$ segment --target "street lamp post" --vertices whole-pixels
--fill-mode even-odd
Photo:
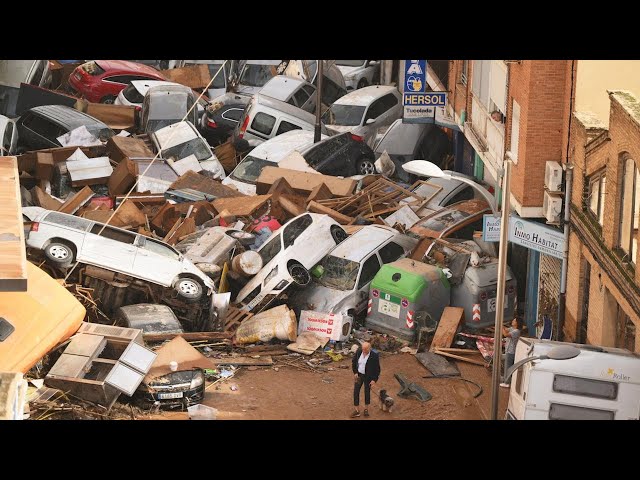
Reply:
[[[317,60],[317,80],[316,103],[316,118],[314,136],[314,143],[320,142],[321,138],[321,127],[322,105],[323,72],[324,68],[324,60]]]

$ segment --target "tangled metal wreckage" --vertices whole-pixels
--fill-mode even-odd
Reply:
[[[349,344],[369,338],[382,351],[417,342],[417,349],[433,335],[432,353],[464,360],[479,350],[457,332],[492,325],[495,312],[495,249],[474,236],[487,205],[470,191],[460,202],[461,185],[413,178],[410,184],[394,175],[393,152],[374,153],[357,135],[336,142],[343,132],[326,138],[316,147],[277,153],[278,162],[252,156],[251,146],[241,140],[252,102],[236,102],[232,86],[243,73],[223,70],[229,91],[214,101],[206,96],[217,72],[210,72],[205,61],[167,70],[151,70],[119,61],[70,64],[49,61],[40,73],[29,70],[31,81],[2,84],[16,101],[3,122],[3,155],[0,159],[0,373],[0,418],[140,418],[162,408],[185,408],[193,418],[216,416],[201,402],[209,385],[227,380],[244,366],[281,365],[314,372],[322,371],[322,364],[353,354]],[[190,89],[195,95],[174,95],[159,111],[168,111],[157,132],[142,133],[150,104],[160,97],[140,93],[143,72]],[[135,68],[142,76],[104,96],[105,103],[91,103],[83,90],[113,72]],[[207,142],[214,112],[231,103],[239,110],[226,138],[213,147]],[[377,165],[373,173],[344,177],[324,165],[322,156],[358,163],[362,154]],[[232,181],[237,165],[253,157],[251,194],[242,194]],[[270,121],[266,112],[260,121],[253,120],[252,127],[267,129]],[[509,278],[510,309],[515,308],[515,280]],[[268,78],[277,74],[276,64],[257,69]],[[441,296],[434,304],[429,297],[436,287]],[[379,127],[379,137],[398,116]],[[489,353],[471,362],[489,362]],[[151,94],[164,85],[144,87]],[[332,106],[323,96],[323,109]],[[376,285],[389,285],[382,293]]]

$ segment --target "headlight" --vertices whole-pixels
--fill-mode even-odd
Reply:
[[[278,266],[275,266],[270,273],[265,277],[264,284],[266,286],[270,280],[276,276],[278,272]]]
[[[283,280],[279,282],[273,290],[276,291],[282,290],[282,289],[286,287],[289,282],[287,280]]]
[[[190,385],[190,389],[194,389],[200,386],[204,383],[204,376],[202,372],[197,372],[199,373],[195,374],[191,381]]]

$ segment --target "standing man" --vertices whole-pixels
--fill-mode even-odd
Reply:
[[[368,407],[370,403],[370,389],[379,380],[380,370],[379,355],[371,350],[371,344],[368,342],[364,342],[355,354],[352,360],[352,370],[354,374],[355,383],[354,388],[354,403],[355,409],[350,418],[355,418],[360,416],[359,405],[361,387],[364,383],[365,401],[364,417],[369,417]]]
[[[510,329],[503,327],[503,334],[506,339],[505,366],[503,379],[504,377],[505,381],[499,385],[502,387],[510,387],[510,378],[507,383],[506,376],[508,371],[514,363],[516,345],[521,334],[521,322],[516,316],[512,321]]]

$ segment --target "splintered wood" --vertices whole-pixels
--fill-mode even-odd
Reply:
[[[353,218],[350,223],[355,222],[355,217],[362,217],[369,220],[372,220],[381,215],[386,215],[392,213],[406,205],[413,206],[418,206],[424,204],[424,198],[408,190],[403,188],[388,180],[382,178],[377,180],[357,193],[348,197],[320,200],[316,202],[323,207],[330,209],[344,216]]]
[[[254,315],[254,314],[237,308],[232,306],[228,307],[226,316],[224,320],[224,330],[227,332],[235,331],[241,322],[250,318]]]
[[[27,269],[26,250],[24,238],[23,221],[21,211],[21,201],[18,169],[16,157],[0,157],[0,291],[27,291]]]

